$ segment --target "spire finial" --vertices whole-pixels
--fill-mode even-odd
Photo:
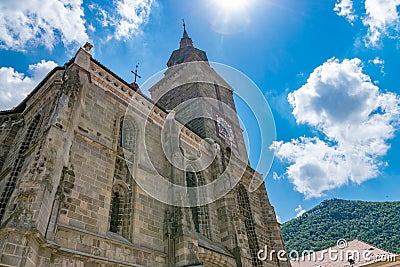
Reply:
[[[184,19],[182,19],[182,23],[184,31],[183,32],[182,40],[185,39],[190,39],[190,38],[186,30],[186,24]],[[191,45],[190,43],[189,45]],[[190,41],[191,43],[191,40]]]

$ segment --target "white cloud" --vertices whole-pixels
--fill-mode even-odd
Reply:
[[[307,211],[303,209],[301,205],[298,205],[297,209],[296,207],[295,210],[296,214],[296,218],[300,217]]]
[[[16,71],[11,67],[0,67],[0,110],[10,109],[15,106],[19,104],[27,95],[44,77],[50,70],[57,66],[56,62],[43,60],[36,64],[30,65],[28,72],[30,76],[20,73]]]
[[[107,27],[113,24],[111,20],[107,11],[105,10],[100,6],[96,4],[91,4],[87,7],[91,10],[95,12],[96,19],[103,27]]]
[[[94,24],[89,24],[88,26],[88,30],[93,33],[97,30],[96,29],[93,25]]]
[[[128,37],[132,35],[135,35],[140,32],[139,26],[147,22],[150,15],[151,5],[153,1],[151,0],[122,0],[117,2],[117,12],[120,16],[120,21],[118,22],[115,34],[116,38],[119,39]]]
[[[382,36],[392,36],[392,33],[397,36],[399,32],[400,17],[397,9],[400,4],[400,0],[365,0],[366,17],[363,20],[364,25],[368,26],[368,31],[367,35],[365,39],[366,46],[371,46],[375,47],[378,46]]]
[[[363,23],[367,28],[367,33],[364,39],[365,47],[379,47],[383,37],[399,38],[400,26],[400,18],[398,10],[400,4],[400,0],[364,0],[365,13],[361,17]],[[339,0],[335,5],[334,10],[338,15],[344,17],[352,24],[359,17],[355,15],[355,11],[353,7],[353,0]]]
[[[384,64],[384,60],[380,59],[379,57],[375,57],[372,61],[373,64],[379,65],[383,65]]]
[[[11,0],[2,0],[0,3],[0,48],[22,51],[26,49],[29,45],[38,46],[44,46],[50,50],[61,40],[66,46],[76,42],[82,44],[88,40],[84,23],[84,12],[82,6],[82,0],[21,0],[17,1]]]
[[[278,173],[277,172],[273,172],[273,178],[274,180],[278,180],[282,178],[282,175],[278,175]]]
[[[287,161],[290,165],[287,169],[286,174],[298,192],[305,194],[306,198],[322,196],[325,191],[342,186],[350,182],[361,183],[378,175],[379,169],[384,163],[380,161],[380,157],[385,155],[390,147],[387,141],[394,136],[395,127],[399,125],[400,109],[400,100],[398,96],[392,93],[382,93],[377,86],[372,83],[370,77],[363,73],[361,59],[346,59],[341,62],[333,58],[316,68],[302,87],[288,95],[288,99],[293,109],[293,114],[298,124],[306,124],[315,128],[325,138],[311,137],[301,137],[286,143],[281,141],[275,143],[270,147],[275,150],[277,158]]]
[[[351,24],[355,21],[357,17],[355,14],[354,7],[353,9],[353,4],[352,0],[339,0],[335,5],[334,10],[337,14],[337,15],[345,17]]]
[[[281,217],[277,215],[276,214],[276,219],[278,223],[282,223]]]
[[[370,63],[374,63],[372,64],[379,66],[381,73],[385,75],[384,66],[384,62],[385,64],[384,60],[378,57],[376,57],[372,60],[367,61]]]
[[[141,33],[141,27],[147,23],[151,13],[151,9],[154,4],[154,0],[116,0],[112,8],[107,8],[94,4],[89,5],[89,9],[95,12],[97,21],[104,27],[110,27],[111,34],[105,39],[108,40],[114,38],[118,40],[130,38]]]
[[[43,46],[50,50],[56,45],[61,42],[66,46],[73,44],[77,44],[81,45],[90,40],[87,33],[91,34],[96,31],[96,27],[93,23],[97,21],[97,26],[105,28],[105,39],[108,40],[114,38],[118,40],[130,38],[141,33],[141,27],[147,23],[150,16],[151,9],[155,2],[152,0],[115,0],[101,6],[97,4],[90,4],[86,11],[90,11],[94,12],[93,16],[87,16],[93,21],[89,21],[85,27],[85,15],[83,7],[83,0],[22,0],[18,1],[8,0],[2,0],[0,3],[0,48],[26,52],[29,47],[34,47]]]

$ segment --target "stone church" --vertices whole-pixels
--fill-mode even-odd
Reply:
[[[90,55],[92,45],[88,43],[77,51],[76,55],[63,66],[54,68],[20,104],[13,109],[0,112],[0,266],[74,266],[78,267],[145,266],[291,266],[288,262],[278,260],[277,255],[261,261],[257,253],[266,246],[275,251],[285,249],[274,209],[269,202],[262,176],[250,166],[233,98],[233,88],[219,76],[209,63],[205,52],[195,47],[185,28],[179,48],[173,52],[167,63],[168,68],[162,79],[150,87],[151,99],[143,94],[136,82],[129,84]],[[261,182],[261,186],[251,191],[251,182],[255,179]],[[204,97],[207,101],[189,102]]]

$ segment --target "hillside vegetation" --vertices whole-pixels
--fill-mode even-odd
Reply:
[[[335,199],[330,200],[326,200],[298,218],[290,220],[282,225],[282,232],[287,251],[296,250],[300,252],[304,250],[312,250],[316,251],[327,248],[336,244],[337,240],[343,238],[350,241],[356,238],[380,248],[395,253],[400,254],[400,202],[376,202],[354,201]]]

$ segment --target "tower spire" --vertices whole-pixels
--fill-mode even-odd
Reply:
[[[206,53],[203,51],[194,47],[192,40],[189,36],[186,29],[186,24],[184,19],[182,19],[183,33],[182,37],[180,41],[180,48],[174,51],[173,52],[170,57],[167,63],[168,68],[169,67],[186,62],[199,61],[208,61]]]
[[[193,43],[186,30],[186,24],[184,19],[182,19],[183,25],[182,23],[183,27],[184,31],[183,30],[183,35],[180,42],[180,48],[186,47],[189,46],[193,47]]]

